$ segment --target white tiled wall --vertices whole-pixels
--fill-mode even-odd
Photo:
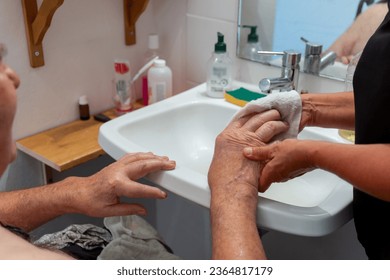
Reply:
[[[186,65],[187,81],[190,83],[202,83],[206,81],[206,68],[207,62],[214,50],[214,45],[217,41],[217,31],[224,34],[228,52],[231,58],[235,59],[237,20],[237,0],[216,0],[212,1],[204,0],[188,0],[187,27],[187,46]]]
[[[207,0],[188,0],[188,14],[201,16],[207,18],[211,18],[217,20],[225,21],[230,22],[236,22],[237,14],[237,6],[238,0],[215,0],[211,1]]]

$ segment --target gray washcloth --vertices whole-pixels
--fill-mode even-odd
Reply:
[[[272,109],[276,109],[280,113],[282,120],[287,122],[289,125],[288,131],[276,137],[275,136],[275,140],[282,140],[288,138],[296,138],[298,134],[299,130],[299,126],[301,118],[302,106],[301,99],[299,93],[294,90],[287,92],[282,92],[272,93],[262,98],[252,101],[248,103],[240,110],[233,116],[233,121],[244,116],[254,113],[261,113]]]
[[[98,257],[99,260],[120,260],[124,259],[129,260],[176,260],[180,258],[169,252],[167,248],[155,229],[141,217],[134,215],[129,216],[115,217],[104,218],[104,225],[112,232],[113,240],[106,246]]]
[[[109,231],[103,228],[94,225],[88,224],[78,225],[74,224],[61,231],[51,234],[47,234],[43,236],[33,243],[38,246],[48,248],[62,249],[63,248],[70,244],[74,244],[79,246],[84,249],[91,250],[103,247],[109,243],[113,239]]]

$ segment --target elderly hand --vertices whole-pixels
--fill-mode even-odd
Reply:
[[[242,153],[243,148],[247,146],[261,146],[272,140],[273,137],[288,130],[288,125],[281,121],[279,112],[275,110],[271,110],[260,114],[243,117],[229,124],[221,134],[219,134],[216,140],[214,155],[209,171],[208,178],[210,187],[212,191],[221,187],[226,191],[229,186],[233,187],[238,182],[251,186],[257,190],[260,163],[246,160]]]
[[[136,182],[139,179],[152,172],[163,170],[171,170],[175,168],[175,162],[170,160],[166,157],[162,157],[149,153],[136,153],[132,154],[128,154],[116,162],[108,166],[97,173],[87,178],[73,178],[80,181],[68,187],[75,188],[72,192],[72,205],[76,208],[78,213],[83,213],[90,216],[101,217],[127,215],[135,214],[142,215],[146,215],[146,210],[142,205],[125,203],[120,201],[120,197],[137,198],[147,198],[162,199],[166,198],[166,193],[157,188]]]
[[[283,182],[301,175],[316,168],[312,162],[308,152],[310,147],[314,147],[317,143],[314,141],[306,141],[294,139],[288,139],[283,141],[274,143],[267,146],[255,147],[249,147],[244,149],[244,154],[247,158],[264,164],[264,165],[259,174],[260,178],[259,183],[261,192],[266,191],[273,182]]]

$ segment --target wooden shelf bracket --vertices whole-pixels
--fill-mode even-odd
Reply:
[[[38,10],[37,0],[22,0],[24,19],[29,52],[30,61],[30,65],[35,68],[35,67],[39,67],[44,65],[44,59],[42,43],[44,37],[51,23],[54,14],[59,7],[63,4],[64,0],[44,0]]]
[[[124,14],[125,36],[125,41],[126,45],[134,45],[136,42],[136,27],[135,29],[136,22],[141,14],[144,12],[148,4],[149,0],[123,0],[124,6]]]
[[[37,0],[21,0],[23,9],[24,18],[30,61],[30,65],[33,67],[40,67],[44,65],[44,56],[42,44],[43,39],[50,25],[55,12],[64,2],[64,0],[43,0],[38,10]],[[124,6],[125,44],[128,45],[134,45],[136,42],[136,30],[135,26],[138,19],[147,7],[149,0],[123,0]]]

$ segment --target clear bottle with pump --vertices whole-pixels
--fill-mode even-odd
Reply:
[[[226,45],[224,41],[224,35],[218,31],[218,41],[214,47],[214,51],[211,57],[208,62],[207,77],[207,95],[214,98],[223,98],[226,90],[230,88],[232,81],[232,61],[228,54],[226,50]]]
[[[265,56],[258,54],[258,51],[263,51],[263,49],[259,41],[259,39],[258,35],[256,31],[258,26],[244,25],[243,28],[248,28],[250,29],[250,33],[248,35],[246,43],[242,49],[241,52],[241,57],[249,59],[255,61],[263,62],[267,62],[267,60],[268,56]]]
[[[150,61],[154,58],[159,56],[159,36],[156,34],[150,34],[148,38],[148,49],[144,56],[144,64],[149,62]],[[146,74],[142,76],[142,93],[143,105],[146,105],[145,106],[149,104],[149,100],[148,89],[149,88],[148,83],[147,74]]]
[[[345,82],[345,91],[353,91],[353,78],[355,70],[360,58],[362,52],[360,52],[353,56],[349,64],[348,64],[346,77]]]
[[[155,103],[171,96],[172,96],[172,72],[170,68],[166,65],[166,61],[162,59],[157,59],[149,70],[147,75],[149,90],[148,89],[149,97],[149,104]]]
[[[353,78],[356,68],[357,65],[361,56],[362,52],[360,52],[353,56],[353,57],[348,65],[347,70],[345,82],[345,91],[353,91]],[[351,130],[347,130],[341,129],[339,131],[339,135],[348,140],[351,142],[355,142],[355,131]]]

